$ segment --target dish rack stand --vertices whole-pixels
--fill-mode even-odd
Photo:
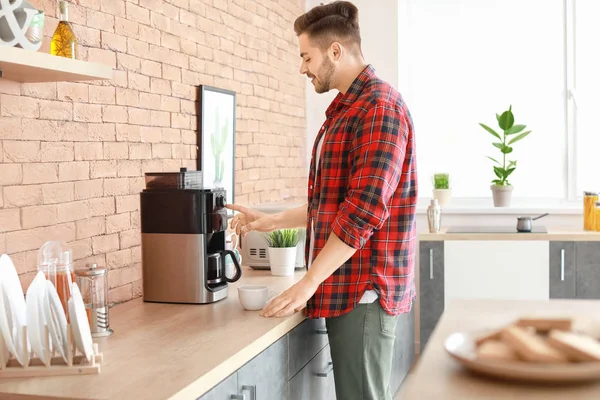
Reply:
[[[45,327],[44,344],[46,354],[46,358],[50,357],[50,361],[47,367],[41,359],[32,352],[29,355],[25,347],[23,357],[26,365],[22,366],[14,356],[11,356],[3,336],[0,332],[0,378],[17,378],[49,376],[80,375],[99,374],[101,369],[100,367],[103,360],[103,355],[99,352],[97,343],[92,344],[94,352],[89,362],[86,358],[85,355],[78,351],[74,342],[70,323],[67,324],[67,341],[68,345],[66,351],[67,363],[55,349],[50,353],[50,337],[48,327]],[[22,336],[27,339],[27,326],[23,326]]]

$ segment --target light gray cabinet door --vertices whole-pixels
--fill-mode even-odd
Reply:
[[[420,274],[420,285],[419,289],[420,309],[420,347],[422,352],[444,309],[444,241],[421,241],[419,246]]]
[[[552,299],[575,299],[577,296],[576,285],[577,277],[576,262],[577,258],[576,245],[574,241],[557,241],[555,242],[550,242],[549,251],[549,297]]]
[[[415,350],[414,331],[414,306],[409,314],[403,314],[399,315],[398,320],[392,367],[392,374],[390,384],[391,391],[393,395],[399,390],[403,381],[407,375],[413,363]]]
[[[234,373],[221,382],[216,386],[208,392],[199,398],[198,400],[231,400],[232,395],[238,394],[238,388],[237,373]]]
[[[237,372],[238,393],[242,393],[243,387],[253,387],[255,392],[255,396],[249,396],[248,400],[287,400],[288,382],[287,376],[288,366],[288,334],[280,339],[242,367]]]
[[[331,362],[330,349],[328,345],[323,349],[317,355],[292,378],[289,383],[289,400],[336,400],[333,366]]]
[[[290,379],[295,375],[328,344],[328,337],[325,323],[325,319],[307,319],[295,328],[288,334],[289,338],[289,358],[288,379]]]
[[[576,242],[576,249],[577,257],[576,290],[578,299],[600,299],[600,242]]]

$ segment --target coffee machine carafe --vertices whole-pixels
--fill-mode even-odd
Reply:
[[[224,189],[202,189],[202,172],[183,169],[178,173],[145,173],[146,187],[140,195],[143,286],[143,301],[154,302],[185,303],[212,303],[227,297],[228,283],[237,281],[241,276],[241,268],[234,252],[225,249],[227,223],[226,194]],[[230,277],[226,276],[226,257],[231,257],[235,267],[235,276]]]

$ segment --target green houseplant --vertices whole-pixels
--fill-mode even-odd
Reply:
[[[450,179],[450,175],[447,173],[435,173],[433,176],[433,187],[434,185],[433,194],[433,198],[438,200],[440,207],[444,207],[449,203],[451,196]]]
[[[532,131],[524,131],[527,125],[514,124],[515,121],[511,105],[508,110],[504,111],[501,115],[496,114],[497,123],[503,134],[501,134],[485,124],[479,123],[483,128],[497,139],[493,144],[501,153],[501,161],[495,158],[488,156],[494,163],[493,169],[496,178],[492,180],[491,188],[495,207],[506,207],[510,206],[513,187],[509,182],[508,179],[515,170],[517,166],[517,161],[506,159],[513,151],[512,145],[529,135]]]
[[[300,231],[297,229],[281,229],[268,233],[266,236],[268,247],[269,262],[272,275],[279,276],[289,276],[293,275],[295,269],[297,246],[300,239]]]

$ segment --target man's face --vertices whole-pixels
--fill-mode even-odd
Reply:
[[[332,88],[336,68],[334,62],[329,58],[328,51],[323,51],[318,47],[314,46],[306,33],[299,36],[299,45],[302,62],[300,68],[300,73],[306,75],[310,79],[317,93],[326,93]]]

